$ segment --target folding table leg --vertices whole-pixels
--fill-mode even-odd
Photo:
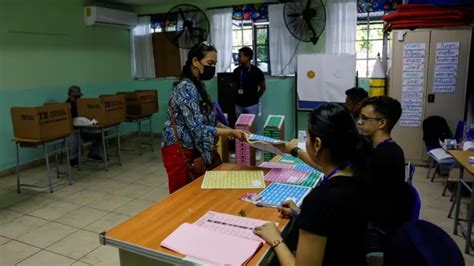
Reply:
[[[142,128],[141,124],[142,120],[140,118],[137,122],[138,130],[138,145],[139,155],[142,156],[142,147],[141,134]]]
[[[434,164],[432,177],[431,178],[431,182],[433,182],[436,176],[437,171],[440,171],[440,164],[436,162]]]
[[[101,129],[101,135],[103,147],[104,159],[103,157],[104,161],[105,171],[108,171],[108,160],[107,147],[104,131],[102,127]]]
[[[118,160],[120,167],[122,164],[122,158],[121,147],[120,138],[119,125],[117,125],[116,128],[116,133],[117,149]]]
[[[152,123],[152,118],[150,115],[149,120],[149,139],[152,153],[154,151],[153,142],[153,138]]]
[[[66,157],[68,164],[67,162],[68,174],[69,185],[72,185],[72,179],[71,166],[69,162],[69,148],[68,139],[67,136],[64,140],[66,149],[65,154],[66,152]],[[79,158],[79,153],[78,156]]]
[[[43,143],[43,145],[45,156],[47,169],[48,179],[48,184],[50,191],[50,193],[53,193],[53,190],[51,176],[50,169],[49,154],[48,150],[47,145],[46,143]]]
[[[473,194],[474,190],[474,182],[471,187],[473,190],[471,191],[471,201],[467,222],[466,242],[465,245],[465,253],[469,253],[471,245],[472,229],[473,218],[474,210],[474,193]]]
[[[17,189],[17,193],[21,193],[20,186],[20,164],[19,151],[19,147],[20,145],[17,141],[16,144],[16,167]]]
[[[458,184],[456,189],[456,193],[455,204],[456,204],[455,208],[454,227],[453,233],[456,234],[457,234],[458,229],[459,215],[460,210],[461,192],[463,184],[462,183],[464,169],[462,166],[460,169],[460,174]]]

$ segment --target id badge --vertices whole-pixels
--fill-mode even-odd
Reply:
[[[238,89],[238,94],[242,95],[243,93],[244,95],[244,90],[242,89]]]

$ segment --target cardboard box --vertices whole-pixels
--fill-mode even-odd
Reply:
[[[157,90],[138,90],[134,92],[120,92],[116,95],[124,95],[126,99],[127,109],[127,116],[132,116],[139,117],[148,116],[158,112],[158,107]]]
[[[15,138],[34,140],[50,140],[68,135],[72,133],[73,129],[70,106],[70,103],[57,103],[53,104],[46,104],[40,107],[12,107],[11,112],[14,134]]]
[[[81,98],[77,100],[78,115],[81,117],[85,117],[91,120],[93,119],[97,120],[99,125],[110,125],[120,123],[124,121],[126,117],[126,110],[125,99],[124,95],[104,95],[97,98]]]

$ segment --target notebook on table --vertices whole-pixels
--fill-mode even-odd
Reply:
[[[218,265],[245,265],[265,242],[263,239],[253,234],[253,228],[269,222],[267,221],[249,218],[210,211],[193,224],[185,223],[181,225],[166,238],[162,241],[161,246],[167,248],[203,262]]]

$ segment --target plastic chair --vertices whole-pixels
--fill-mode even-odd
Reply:
[[[410,184],[412,184],[413,177],[415,172],[415,164],[414,166],[413,162],[409,161],[407,165],[406,164],[406,169],[405,176],[406,180],[405,181]]]
[[[448,164],[449,166],[452,162],[451,161],[447,162],[441,162],[437,161],[434,157],[430,155],[429,151],[434,149],[441,148],[440,141],[443,141],[452,137],[451,131],[446,121],[443,117],[437,116],[430,116],[423,121],[422,130],[423,128],[423,138],[428,154],[427,166],[429,167],[426,178],[429,178],[433,168],[434,170],[431,180],[433,182],[436,175],[440,168],[440,163],[444,165]]]
[[[420,213],[421,209],[421,200],[418,192],[414,186],[410,183],[406,183],[407,186],[409,198],[409,202],[410,208],[409,206],[410,212],[410,221],[415,221],[419,220]]]
[[[402,194],[407,196],[400,199],[407,207],[406,213],[404,213],[406,222],[415,222],[419,220],[419,218],[421,207],[421,200],[419,194],[416,189],[411,183],[415,170],[414,166],[410,161],[406,167],[408,172],[408,176],[405,189],[407,190]],[[367,266],[380,266],[384,265],[383,260],[384,262],[385,253],[378,249],[372,249],[367,255]]]
[[[465,125],[464,121],[459,121],[457,125],[456,130],[454,137],[456,139],[457,143],[461,143],[463,140],[465,129]]]
[[[408,266],[465,266],[464,258],[459,248],[450,236],[439,227],[426,221],[420,220],[405,223],[393,237],[386,250],[384,256],[384,266],[397,266],[401,265]]]

